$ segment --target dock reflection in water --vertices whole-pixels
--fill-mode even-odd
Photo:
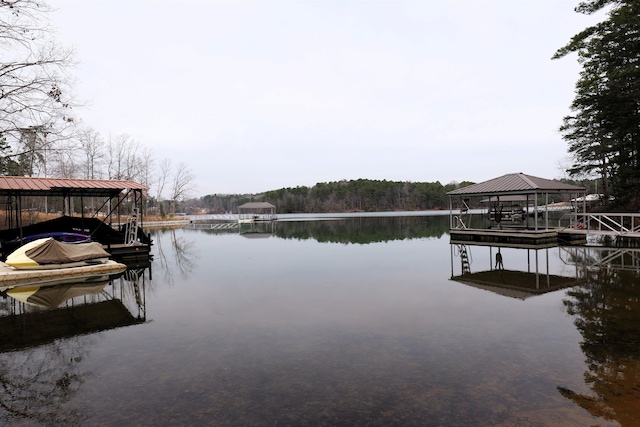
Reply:
[[[506,296],[522,299],[575,286],[586,282],[584,268],[569,269],[564,275],[554,274],[550,262],[550,251],[558,251],[563,252],[564,248],[553,245],[514,246],[493,244],[479,244],[451,243],[451,279],[458,282],[481,289],[487,290]]]
[[[449,241],[447,216],[380,216],[279,221],[270,229],[245,231],[189,228],[153,231],[153,277],[145,294],[152,309],[143,327],[117,328],[60,339],[0,354],[0,377],[13,391],[10,409],[0,407],[0,422],[32,424],[262,426],[266,425],[479,426],[630,425],[638,407],[630,400],[637,397],[638,340],[637,273],[626,254],[622,262],[588,248],[542,248],[470,247],[467,267]],[[33,379],[31,365],[40,366],[38,357],[56,365]],[[470,277],[477,282],[460,283],[455,278],[497,270],[495,277]],[[134,292],[126,291],[129,311],[136,317]],[[46,388],[56,388],[54,400],[46,400]],[[257,234],[264,238],[246,238],[246,234]],[[518,290],[518,298],[504,297]],[[9,296],[0,303],[8,308]],[[611,271],[624,263],[625,270]]]
[[[115,276],[100,276],[88,277],[77,283],[63,283],[41,286],[36,282],[5,289],[0,297],[0,384],[2,391],[0,410],[0,424],[7,425],[81,425],[86,418],[83,410],[70,401],[82,391],[82,386],[91,373],[82,370],[82,363],[89,354],[99,332],[140,324],[146,321],[145,269],[132,269]]]
[[[640,249],[633,247],[539,247],[517,248],[486,245],[472,246],[452,243],[452,280],[509,297],[524,299],[569,287],[562,301],[567,313],[574,318],[574,324],[582,336],[580,347],[584,354],[587,370],[584,374],[585,384],[590,390],[586,392],[577,392],[563,385],[556,387],[561,395],[585,409],[593,416],[625,427],[640,425]],[[549,250],[558,251],[558,258],[574,273],[561,276],[549,274]],[[504,254],[506,250],[510,256],[526,255],[526,271],[515,271],[504,268]],[[485,270],[476,265],[472,268],[472,252],[481,260]]]

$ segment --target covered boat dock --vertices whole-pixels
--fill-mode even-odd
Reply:
[[[259,221],[272,221],[277,220],[276,208],[273,204],[266,202],[248,202],[238,207],[238,221],[241,223],[245,223]]]
[[[450,213],[450,234],[452,242],[471,242],[501,244],[547,245],[560,242],[573,243],[586,241],[586,233],[571,226],[561,229],[551,226],[549,216],[551,203],[560,200],[577,200],[580,196],[584,199],[586,188],[520,173],[513,173],[476,184],[454,190],[447,193]],[[587,206],[582,206],[583,212]]]
[[[4,229],[0,231],[0,248],[2,258],[30,237],[37,235],[53,235],[61,233],[71,233],[89,236],[94,241],[100,242],[113,257],[122,260],[128,260],[149,256],[151,240],[143,231],[143,196],[149,187],[131,180],[104,180],[0,176],[0,198],[5,204]],[[40,221],[40,216],[48,217],[53,209],[59,215],[53,219]]]

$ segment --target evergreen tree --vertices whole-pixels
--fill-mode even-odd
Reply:
[[[640,199],[640,0],[588,0],[580,3],[575,10],[580,13],[591,14],[610,6],[607,19],[575,35],[567,45],[557,51],[553,58],[560,58],[576,51],[582,70],[576,88],[576,95],[571,107],[573,113],[565,118],[560,129],[569,145],[568,150],[574,155],[575,163],[569,171],[572,175],[588,175],[594,173],[600,176],[606,197],[610,191],[619,204],[637,204]]]

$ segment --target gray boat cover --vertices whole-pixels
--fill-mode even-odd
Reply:
[[[84,261],[101,258],[107,258],[111,255],[104,250],[101,244],[97,242],[79,243],[64,243],[51,238],[45,240],[39,245],[25,251],[24,254],[39,265],[48,264],[62,264],[72,262]]]

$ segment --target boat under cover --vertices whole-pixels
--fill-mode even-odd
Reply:
[[[0,261],[0,292],[19,286],[50,286],[72,282],[88,282],[100,279],[106,275],[115,276],[126,271],[127,266],[112,260],[109,260],[104,263],[65,268],[39,269],[16,269]]]
[[[51,237],[38,239],[23,245],[7,256],[6,264],[17,269],[43,269],[66,268],[101,263],[105,263],[109,258],[109,253],[104,250],[101,244],[96,242],[76,243],[68,243],[58,241]]]
[[[59,241],[71,243],[84,242],[90,242],[92,237],[86,234],[70,232],[63,232],[53,231],[51,232],[47,232],[26,236],[21,238],[17,238],[5,243],[8,245],[22,245],[31,242],[35,240],[44,238],[51,237]]]

